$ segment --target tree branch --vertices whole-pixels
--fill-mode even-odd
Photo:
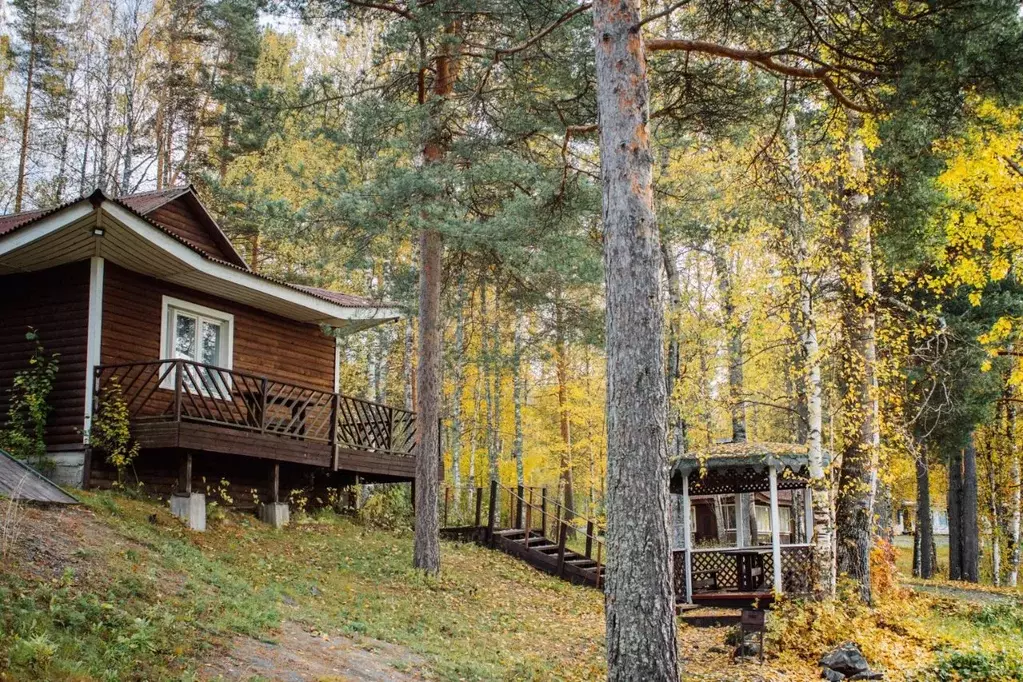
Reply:
[[[871,108],[856,102],[843,93],[833,79],[833,75],[840,72],[838,68],[828,65],[822,65],[811,68],[791,65],[777,61],[776,57],[786,55],[801,56],[786,50],[770,52],[743,49],[697,40],[675,39],[652,39],[645,41],[645,49],[650,52],[663,51],[673,51],[696,52],[753,64],[769,72],[803,80],[814,80],[822,83],[837,101],[845,108],[863,113],[871,113]]]

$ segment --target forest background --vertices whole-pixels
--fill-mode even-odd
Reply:
[[[421,60],[414,36],[377,3],[346,3],[364,9],[357,18],[326,3],[276,7],[254,0],[15,0],[0,6],[0,208],[7,212],[52,206],[102,187],[117,195],[194,183],[244,257],[261,273],[399,302],[410,312],[407,320],[345,339],[342,391],[411,408],[415,403],[416,232],[427,219],[444,232],[444,454],[449,484],[484,486],[492,476],[509,485],[547,486],[582,516],[602,515],[606,461],[603,271],[594,71],[590,19],[566,3],[482,3],[476,32],[451,47],[462,73],[441,117],[451,150],[442,163],[423,165],[421,139],[431,120],[419,105]],[[984,579],[1015,584],[1020,564],[1021,456],[1016,429],[1018,335],[1023,299],[1015,275],[1023,234],[1023,109],[998,91],[964,88],[953,101],[926,102],[927,80],[917,73],[917,105],[873,109],[861,119],[828,92],[743,62],[684,52],[652,57],[655,192],[664,261],[671,455],[728,440],[805,442],[811,387],[819,386],[823,446],[838,456],[857,440],[849,414],[849,306],[843,212],[852,194],[863,197],[872,225],[873,288],[856,302],[876,317],[879,532],[888,532],[902,507],[973,507],[959,532],[981,538]],[[647,12],[661,35],[698,33],[718,20],[697,3],[662,16],[652,3]],[[565,16],[536,51],[493,28],[497,48],[472,41],[503,18],[540,27]],[[811,301],[816,351],[807,346],[807,298]],[[951,577],[972,577],[953,551]],[[849,159],[852,142],[862,145],[862,167]],[[753,19],[737,15],[736,32]]]

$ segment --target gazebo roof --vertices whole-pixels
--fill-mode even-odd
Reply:
[[[781,469],[787,468],[798,471],[808,466],[808,447],[804,444],[765,442],[734,442],[716,444],[701,450],[687,453],[675,460],[672,467],[672,473],[686,474],[694,471],[705,470],[751,468],[761,470],[767,466],[775,466]],[[824,465],[830,463],[830,454],[824,450]]]

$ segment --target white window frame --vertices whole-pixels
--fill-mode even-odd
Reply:
[[[197,318],[197,335],[203,320],[220,324],[226,329],[222,339],[221,356],[220,360],[215,366],[228,370],[233,368],[234,315],[229,313],[181,299],[165,295],[162,297],[161,314],[161,334],[160,345],[161,359],[174,360],[174,335],[173,331],[176,327],[174,313],[179,312]],[[169,372],[160,387],[174,389],[174,372]],[[197,344],[197,351],[201,345]],[[196,360],[200,364],[206,364]]]

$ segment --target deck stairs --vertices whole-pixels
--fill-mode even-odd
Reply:
[[[530,531],[529,536],[524,529],[502,529],[493,531],[491,546],[518,558],[538,569],[575,584],[588,586],[601,589],[603,585],[605,566],[599,564],[596,559],[570,549],[560,547],[558,542],[541,535],[538,531]]]

